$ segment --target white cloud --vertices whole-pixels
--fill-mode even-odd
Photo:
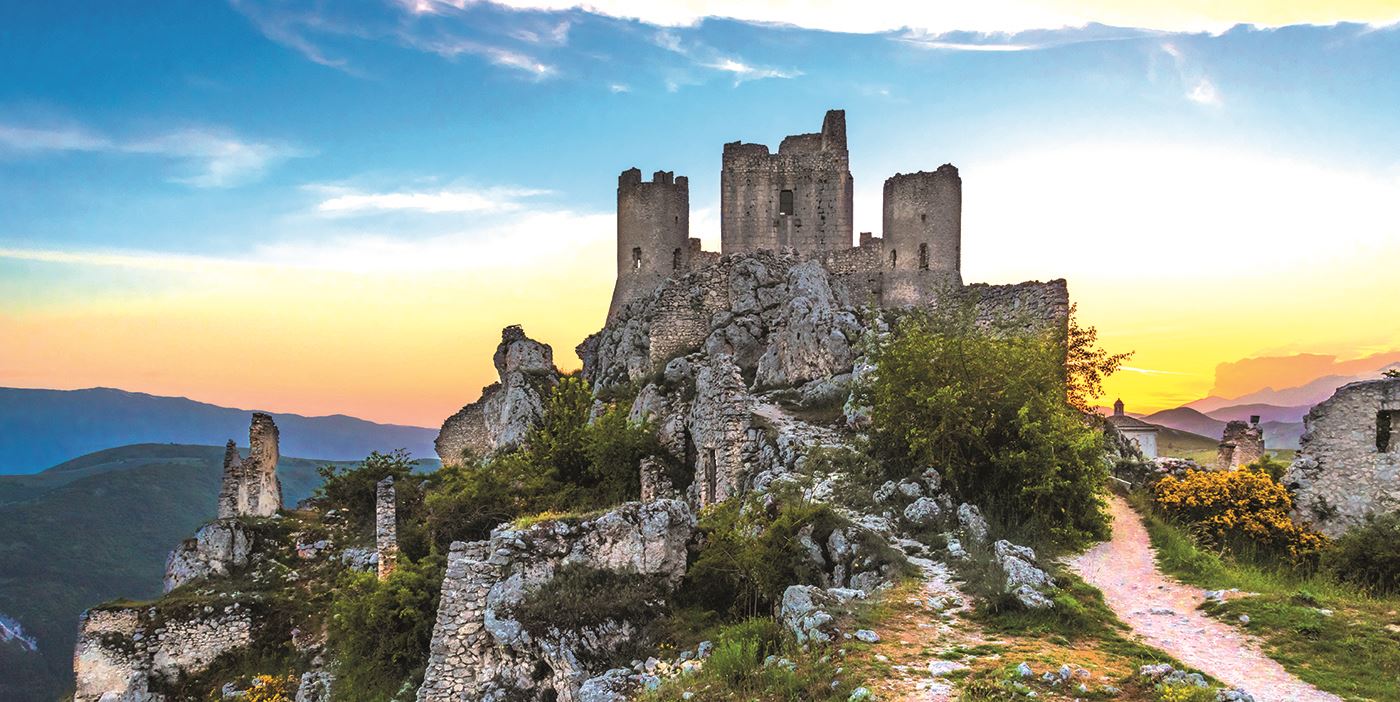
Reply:
[[[662,48],[689,59],[696,66],[733,75],[736,86],[746,81],[772,78],[787,79],[802,76],[802,71],[753,66],[738,58],[723,55],[715,49],[697,40],[685,42],[676,33],[663,29],[652,36],[653,43]],[[690,83],[672,76],[666,79],[665,84],[668,92],[676,92],[681,86]]]
[[[1213,83],[1207,78],[1200,78],[1187,96],[1189,100],[1201,104],[1215,106],[1221,105],[1221,101],[1218,93]]]
[[[790,79],[802,75],[800,71],[786,71],[775,69],[754,67],[735,59],[725,58],[712,63],[701,64],[708,68],[733,74],[737,83],[745,81],[769,78],[777,78]]]
[[[367,193],[336,186],[311,186],[312,190],[323,192],[328,196],[316,206],[318,212],[331,215],[359,214],[373,212],[407,211],[427,213],[496,213],[522,210],[520,199],[545,194],[549,191],[517,188],[489,188],[480,190],[444,189],[433,191],[410,191]]]
[[[1175,70],[1175,76],[1184,89],[1184,97],[1191,102],[1212,107],[1219,107],[1224,103],[1216,86],[1205,73],[1203,68],[1193,62],[1181,48],[1172,42],[1163,42],[1160,46],[1161,50],[1170,57]],[[1155,79],[1155,73],[1149,70],[1149,80]]]
[[[1297,3],[1258,3],[1241,0],[1206,3],[1155,2],[1097,3],[1093,8],[1055,0],[981,0],[977,2],[935,2],[911,3],[906,0],[867,0],[860,3],[819,0],[675,0],[667,2],[645,0],[493,0],[497,4],[519,10],[584,11],[666,27],[692,26],[709,17],[837,32],[862,33],[892,32],[914,29],[936,33],[953,31],[1002,32],[1079,27],[1093,23],[1174,32],[1221,32],[1240,23],[1273,28],[1295,24],[1332,24],[1345,21],[1381,26],[1400,22],[1400,9],[1373,2]],[[407,0],[402,4],[429,8],[464,7],[474,4],[471,0]]]
[[[222,130],[206,128],[189,128],[146,137],[120,139],[103,135],[81,126],[69,125],[43,126],[23,126],[0,124],[0,150],[21,153],[59,152],[120,153],[158,156],[183,163],[193,174],[171,178],[176,182],[202,188],[224,188],[257,180],[269,168],[290,158],[306,155],[305,150],[283,143],[245,140]]]
[[[618,93],[624,93],[631,92],[632,88],[628,85],[620,83],[613,83],[608,86],[610,92],[617,94]]]

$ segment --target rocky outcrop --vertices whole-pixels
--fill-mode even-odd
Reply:
[[[252,618],[247,608],[235,603],[216,610],[194,610],[172,619],[152,608],[144,609],[124,608],[91,610],[83,615],[74,659],[76,686],[73,702],[157,702],[165,698],[159,692],[163,685],[206,670],[220,656],[248,646],[252,641]]]
[[[554,365],[551,346],[529,339],[520,326],[509,326],[502,331],[502,340],[492,358],[500,381],[483,389],[481,396],[476,402],[469,404],[445,421],[435,442],[436,451],[444,465],[457,465],[468,455],[482,457],[518,446],[528,431],[540,418],[546,393],[559,381],[560,375]]]
[[[218,497],[218,518],[229,519],[241,516],[268,517],[277,513],[282,507],[281,485],[276,474],[279,457],[279,432],[270,415],[263,413],[253,413],[249,435],[250,450],[247,458],[241,458],[233,440],[229,441],[226,447],[220,493]]]
[[[1294,493],[1295,519],[1313,524],[1325,534],[1334,537],[1365,521],[1368,515],[1379,515],[1400,509],[1400,377],[1349,383],[1338,389],[1332,397],[1312,408],[1305,418],[1305,428],[1298,457],[1286,473],[1283,481]]]
[[[588,669],[584,648],[593,651],[613,647],[635,633],[637,623],[621,622],[596,630],[557,632],[545,636],[533,635],[509,614],[530,590],[550,581],[561,566],[575,564],[615,571],[654,575],[673,587],[685,573],[688,545],[696,524],[688,505],[676,499],[645,503],[628,503],[595,519],[547,521],[524,529],[498,528],[487,541],[452,544],[424,682],[417,695],[420,701],[521,699],[575,701],[583,682],[605,671]]]
[[[993,552],[997,565],[1005,575],[1004,589],[1006,593],[1027,609],[1044,609],[1053,607],[1054,603],[1047,594],[1053,591],[1055,585],[1053,579],[1042,569],[1036,565],[1036,556],[1033,550],[1028,547],[1016,545],[1006,540],[997,540],[993,546]]]
[[[830,277],[818,261],[810,260],[789,269],[785,296],[768,345],[756,368],[756,385],[763,387],[791,386],[849,371],[855,355],[852,349],[862,332],[862,328],[852,308],[833,292]]]
[[[168,592],[191,581],[202,578],[228,576],[233,570],[247,566],[252,546],[252,539],[246,528],[236,520],[219,520],[205,525],[197,532],[194,538],[185,540],[168,557],[164,579],[164,591]]]

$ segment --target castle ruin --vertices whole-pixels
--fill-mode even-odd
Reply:
[[[399,549],[397,538],[397,525],[396,492],[393,476],[388,476],[376,484],[376,494],[375,530],[377,559],[377,576],[380,581],[385,581],[396,568]]]
[[[270,415],[254,412],[249,433],[249,456],[241,459],[235,442],[231,439],[226,446],[221,487],[218,498],[218,518],[222,520],[243,516],[268,517],[275,515],[282,507],[282,491],[276,472],[279,459],[279,432]]]
[[[721,174],[721,252],[705,252],[689,231],[689,179],[667,171],[656,171],[651,181],[642,181],[640,169],[630,168],[619,175],[617,210],[617,278],[607,318],[612,322],[626,305],[649,299],[665,281],[714,263],[723,255],[769,252],[794,254],[803,260],[816,259],[858,298],[885,307],[921,306],[935,302],[943,291],[960,289],[962,183],[957,168],[947,163],[930,172],[895,174],[884,182],[882,237],[866,232],[853,239],[853,179],[850,171],[844,110],[829,110],[820,132],[787,136],[774,154],[766,145],[735,142],[724,144]]]
[[[1214,466],[1216,470],[1233,470],[1258,462],[1265,454],[1263,431],[1259,424],[1259,416],[1252,416],[1249,423],[1239,420],[1229,421],[1223,431],[1222,439],[1218,446],[1216,461]]]

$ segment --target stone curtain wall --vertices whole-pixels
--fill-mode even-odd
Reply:
[[[853,181],[849,168],[844,111],[834,110],[827,112],[821,133],[788,136],[773,155],[765,145],[736,142],[724,145],[721,179],[721,249],[726,254],[791,249],[808,258],[826,251],[851,248],[853,225]],[[781,214],[782,191],[791,191],[792,213]]]
[[[673,587],[685,573],[688,543],[696,523],[686,503],[676,500],[664,500],[648,503],[630,502],[595,519],[544,522],[525,529],[498,529],[486,541],[452,544],[423,684],[416,695],[419,702],[501,699],[574,701],[583,682],[603,670],[589,670],[581,661],[586,650],[618,644],[641,623],[621,622],[608,631],[558,632],[558,636],[533,638],[518,621],[509,618],[509,611],[531,589],[548,582],[564,562],[606,569],[663,576]]]
[[[231,439],[226,446],[221,487],[218,499],[218,518],[225,519],[241,516],[267,517],[276,514],[282,505],[281,486],[275,472],[279,461],[278,430],[270,415],[254,412],[250,428],[250,450],[247,459],[241,459],[235,444]]]
[[[969,296],[975,306],[979,324],[1009,326],[1031,333],[1046,330],[1063,331],[1067,329],[1070,307],[1067,283],[1063,278],[1046,282],[1032,281],[1008,285],[992,285],[979,283],[966,286],[962,289],[964,295]]]
[[[1334,537],[1363,522],[1367,515],[1386,513],[1400,509],[1400,420],[1400,379],[1379,379],[1348,384],[1337,390],[1333,396],[1312,408],[1305,418],[1305,430],[1297,460],[1290,467],[1283,480],[1294,492],[1296,517],[1304,521],[1311,521],[1323,532]]]
[[[91,610],[83,615],[74,661],[76,683],[74,702],[154,702],[165,698],[152,692],[163,681],[173,682],[183,676],[201,673],[221,655],[248,646],[252,640],[252,624],[249,609],[234,603],[210,614],[195,610],[185,618],[163,619],[153,615],[154,610],[132,609]]]

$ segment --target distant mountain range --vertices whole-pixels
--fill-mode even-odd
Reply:
[[[154,597],[160,593],[165,558],[177,544],[214,516],[222,467],[223,447],[162,444],[144,444],[104,450],[69,461],[36,474],[0,476],[0,672],[0,700],[56,700],[71,683],[72,651],[80,612],[89,607],[114,597]],[[321,480],[314,469],[327,461],[282,457],[278,469],[287,505],[309,496]]]
[[[177,397],[166,397],[106,388],[65,391],[36,389],[0,388],[0,475],[32,473],[71,458],[108,448],[140,443],[165,443],[223,445],[229,438],[246,445],[251,410],[228,408]],[[406,447],[416,457],[433,458],[436,429],[380,424],[342,415],[307,417],[295,414],[271,413],[280,430],[282,454],[316,456],[332,460],[357,460],[376,450],[383,452]]]
[[[1251,415],[1260,415],[1266,448],[1285,449],[1297,449],[1303,429],[1301,415],[1306,414],[1308,407],[1276,407],[1265,405],[1245,405],[1240,409],[1229,407],[1207,414],[1188,407],[1182,407],[1158,412],[1140,417],[1145,422],[1219,440],[1228,421],[1235,419],[1248,420]],[[1295,417],[1300,419],[1292,421],[1269,421],[1269,417]]]

